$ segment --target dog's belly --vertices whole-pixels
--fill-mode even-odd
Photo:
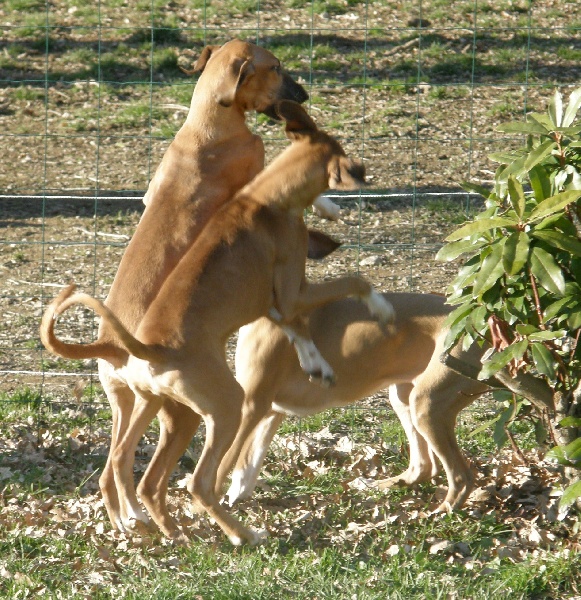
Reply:
[[[297,416],[301,417],[310,416],[328,409],[344,407],[387,387],[394,382],[387,380],[367,381],[349,385],[338,383],[330,388],[323,388],[316,382],[311,383],[304,376],[304,381],[300,382],[294,381],[292,386],[278,393],[276,399],[272,404],[272,409],[288,416]]]

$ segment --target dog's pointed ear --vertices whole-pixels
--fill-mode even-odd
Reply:
[[[192,75],[203,72],[212,54],[218,50],[222,46],[213,45],[209,45],[204,48],[191,69],[187,69],[180,67],[182,71],[188,75]],[[184,54],[190,55],[194,55],[194,52],[190,50],[185,50]]]
[[[279,117],[286,122],[285,131],[288,138],[292,139],[298,135],[316,131],[318,129],[316,124],[301,105],[296,102],[288,100],[281,100],[276,105],[276,112]]]
[[[308,248],[307,257],[313,259],[322,259],[341,246],[341,242],[336,241],[324,233],[320,231],[312,229],[308,229]]]
[[[365,168],[363,164],[357,161],[352,160],[347,157],[341,157],[330,165],[329,178],[329,189],[349,190],[358,189],[365,186]]]
[[[238,58],[229,64],[225,73],[216,91],[216,98],[219,104],[224,107],[230,107],[234,102],[236,94],[239,88],[243,83],[247,76],[255,72],[254,64],[250,60],[246,60],[242,58]]]

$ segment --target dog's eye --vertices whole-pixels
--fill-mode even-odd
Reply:
[[[280,74],[281,72],[281,68],[280,64],[278,65],[274,65],[272,68],[272,69],[275,73]]]

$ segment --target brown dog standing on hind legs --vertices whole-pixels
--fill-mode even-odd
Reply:
[[[310,315],[308,324],[313,342],[335,371],[337,383],[327,391],[309,382],[299,367],[295,354],[283,333],[265,318],[240,329],[236,353],[236,377],[246,394],[242,417],[251,414],[254,422],[259,422],[251,434],[238,436],[220,468],[219,481],[223,481],[235,462],[231,485],[227,493],[229,503],[249,497],[254,490],[260,469],[273,436],[285,415],[306,416],[334,407],[346,406],[389,386],[389,398],[408,438],[410,455],[408,469],[398,476],[373,483],[374,487],[386,489],[395,485],[410,485],[429,480],[439,472],[438,458],[443,465],[448,483],[448,494],[438,510],[447,511],[460,507],[468,498],[473,486],[472,473],[456,441],[455,426],[457,414],[490,387],[484,383],[461,375],[441,362],[446,333],[444,322],[451,309],[440,295],[387,292],[383,297],[395,307],[395,322],[387,333],[371,319],[359,303],[346,299],[319,308]],[[513,379],[505,369],[497,375],[499,381],[487,381],[496,387],[506,387],[543,408],[553,409],[553,393],[544,382],[523,373]],[[455,347],[448,362],[478,374],[484,349],[475,344],[468,351]]]
[[[41,324],[41,338],[47,348],[61,356],[65,347],[69,357],[84,347],[79,344],[65,344],[54,337],[55,318],[73,304],[80,303],[92,307],[114,333],[110,343],[131,354],[121,373],[133,392],[144,400],[133,412],[129,426],[111,456],[121,505],[131,506],[136,500],[132,482],[134,454],[140,438],[167,398],[183,404],[204,419],[206,432],[204,448],[188,488],[199,505],[203,507],[235,544],[258,542],[259,534],[241,524],[220,504],[217,489],[222,488],[217,469],[238,432],[245,438],[256,425],[246,414],[242,421],[243,390],[228,367],[224,348],[229,337],[242,326],[262,316],[272,315],[285,327],[296,322],[302,313],[342,297],[354,296],[362,300],[370,313],[385,323],[393,320],[393,308],[360,277],[344,277],[321,283],[308,283],[305,278],[308,235],[302,213],[324,189],[353,189],[362,186],[363,166],[348,159],[337,142],[319,130],[299,104],[282,100],[277,107],[278,115],[286,121],[286,133],[293,143],[228,203],[218,210],[166,280],[141,321],[134,337],[123,325],[109,308],[86,294],[72,294],[74,285],[61,293],[46,311]],[[165,534],[181,541],[185,539],[164,506],[150,504],[142,498],[152,518]]]
[[[170,145],[152,179],[144,199],[146,207],[135,233],[124,254],[106,302],[129,331],[135,332],[143,316],[165,280],[214,212],[264,167],[264,148],[260,137],[250,132],[245,121],[245,112],[253,110],[273,115],[273,106],[279,98],[304,102],[308,96],[304,89],[282,70],[280,61],[268,51],[250,43],[234,40],[219,47],[205,47],[193,71],[201,73],[194,90],[187,119]],[[107,511],[113,526],[121,530],[126,528],[129,514],[140,521],[148,521],[137,503],[127,507],[119,505],[111,458],[130,421],[136,398],[121,373],[128,359],[127,353],[115,344],[115,337],[107,323],[102,322],[97,340],[75,355],[80,358],[99,356],[99,376],[111,406],[113,420],[110,454],[100,479],[100,486]],[[157,490],[157,482],[169,477],[171,470],[186,448],[190,437],[176,434],[181,429],[195,431],[201,418],[183,406],[170,400],[163,405],[160,415],[160,439],[158,448],[142,480],[141,493],[146,495],[153,489]],[[150,498],[149,502],[164,502],[163,498]],[[66,357],[67,347],[62,347],[62,355]]]

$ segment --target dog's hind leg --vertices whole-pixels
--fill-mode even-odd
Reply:
[[[166,500],[169,479],[179,459],[186,450],[201,421],[201,416],[186,406],[166,398],[158,415],[160,424],[160,436],[156,450],[149,465],[138,486],[137,493],[154,521],[165,535],[174,540],[182,542],[186,539],[178,525],[168,511]]]
[[[413,389],[413,384],[390,385],[389,392],[390,402],[401,423],[409,443],[409,466],[404,472],[397,476],[376,482],[376,487],[381,490],[400,485],[409,486],[423,482],[428,481],[438,473],[439,465],[436,457],[426,441],[413,424],[410,407],[410,395]]]
[[[149,393],[146,397],[140,397],[135,404],[128,427],[112,454],[111,459],[121,506],[121,514],[123,527],[127,530],[132,530],[137,522],[148,523],[149,519],[141,508],[138,502],[135,489],[133,469],[136,449],[141,438],[161,407],[162,399],[155,395]]]
[[[221,463],[218,473],[216,485],[216,493],[220,496],[225,481],[234,464],[247,444],[247,440],[264,440],[264,432],[260,430],[265,424],[266,415],[270,412],[271,404],[267,399],[261,400],[261,396],[254,396],[247,393],[244,402],[241,421],[234,441],[228,450]],[[252,454],[250,458],[251,464],[259,471],[269,445],[265,448],[251,448]],[[239,484],[244,485],[244,481],[238,480]],[[272,437],[266,443],[270,444]],[[268,421],[266,425],[268,430]]]
[[[443,465],[448,480],[448,491],[444,501],[436,510],[447,512],[462,506],[472,491],[474,478],[471,469],[458,445],[455,430],[457,416],[461,410],[473,402],[484,389],[481,385],[470,382],[448,370],[437,358],[437,364],[433,360],[417,382],[410,399],[411,414],[414,425],[436,454]]]
[[[116,486],[112,459],[112,455],[123,436],[129,424],[135,401],[135,396],[132,390],[124,383],[108,375],[107,370],[102,368],[100,363],[99,368],[99,376],[110,405],[112,413],[112,428],[110,449],[107,460],[99,480],[99,484],[104,503],[112,526],[119,531],[124,531],[122,520],[122,514],[126,509],[121,506],[118,491]]]
[[[234,545],[240,545],[246,542],[252,545],[257,544],[262,537],[259,533],[245,526],[230,514],[220,503],[216,491],[218,471],[223,458],[234,441],[241,422],[244,391],[232,375],[225,361],[223,365],[213,364],[206,358],[206,368],[202,375],[190,372],[190,385],[186,384],[184,398],[199,398],[201,412],[206,428],[206,437],[203,450],[193,475],[188,485],[188,489],[196,502],[215,520]]]

